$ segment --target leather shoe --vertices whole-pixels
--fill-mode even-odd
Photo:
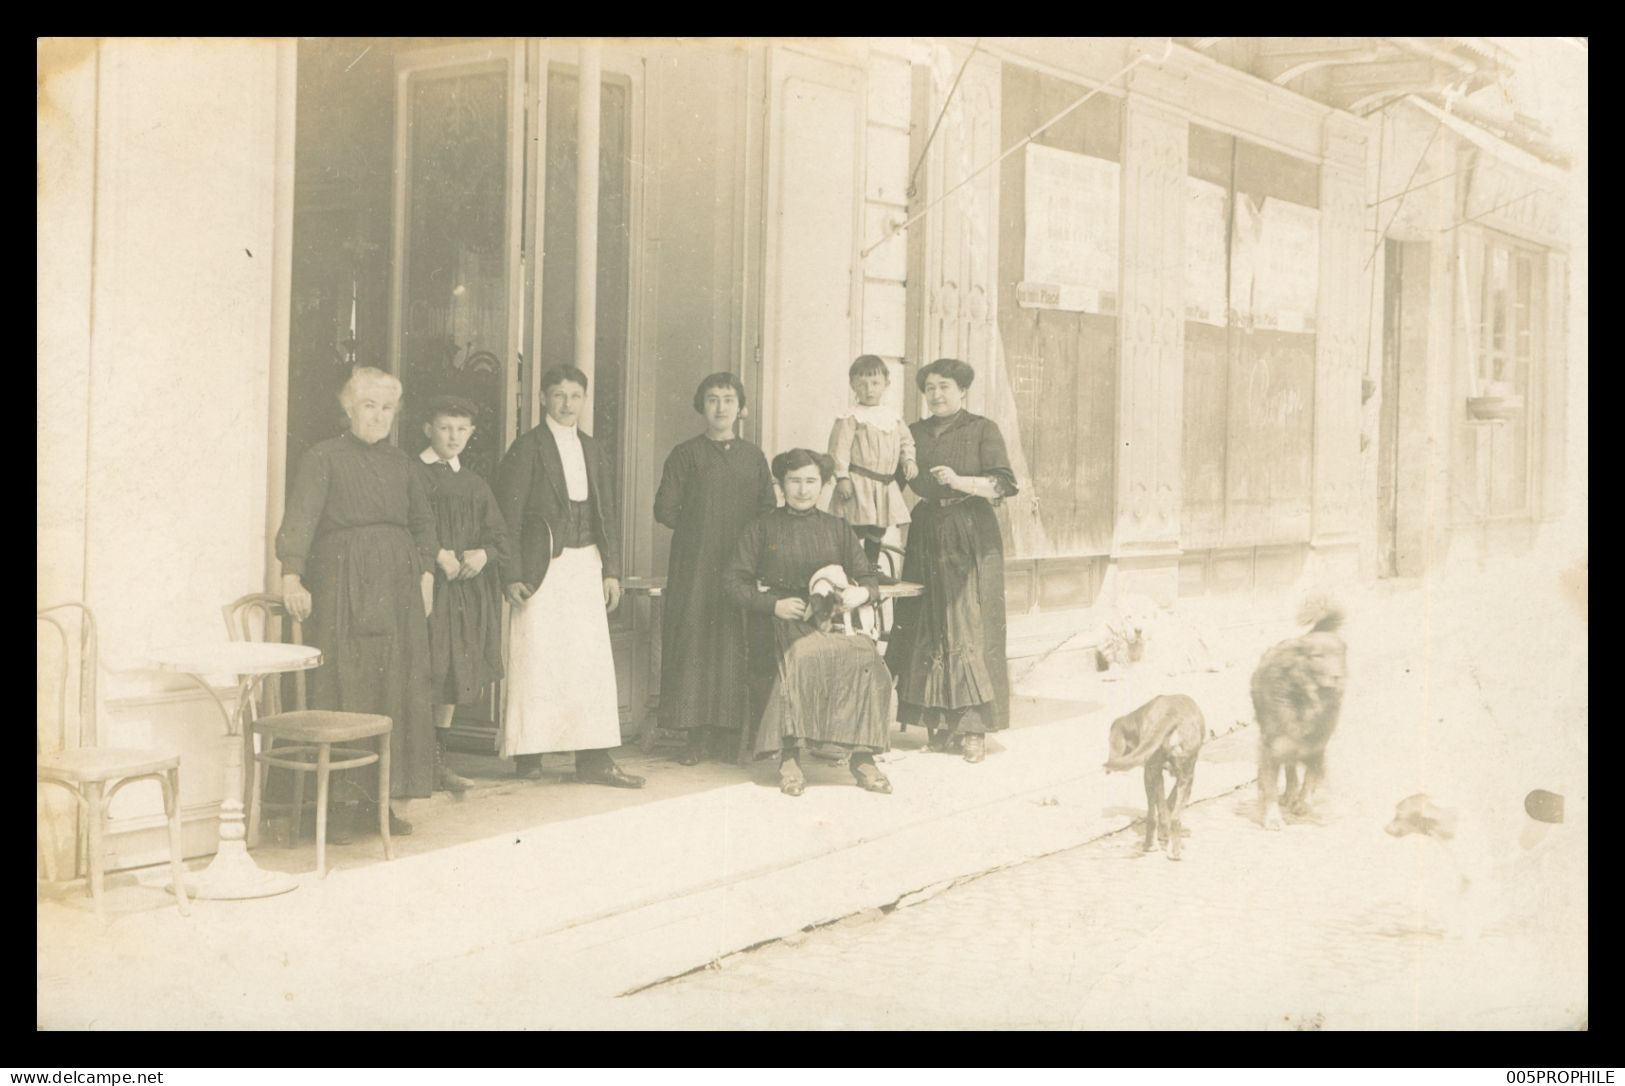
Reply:
[[[576,780],[582,783],[598,784],[616,788],[639,789],[645,785],[645,778],[625,773],[620,767],[612,763],[607,765],[594,767],[585,770],[577,769]]]
[[[965,761],[969,763],[981,763],[985,757],[985,744],[984,737],[980,734],[971,733],[964,736],[963,743],[963,756]]]
[[[524,780],[540,780],[543,774],[540,755],[519,755],[514,758],[515,768],[515,778]]]
[[[779,769],[780,789],[783,794],[791,796],[801,796],[805,790],[805,780],[798,763],[792,760],[782,761]]]
[[[704,732],[698,729],[693,729],[688,733],[684,747],[678,755],[676,759],[679,764],[686,766],[698,765],[703,759],[705,748],[705,737]]]
[[[889,781],[873,762],[862,762],[852,767],[852,772],[857,782],[865,791],[883,794],[890,794],[893,790]]]

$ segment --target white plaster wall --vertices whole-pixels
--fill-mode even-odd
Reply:
[[[51,46],[41,46],[39,270],[40,596],[85,598],[99,617],[104,665],[102,743],[163,745],[182,752],[182,803],[204,809],[219,798],[222,721],[212,703],[173,678],[123,669],[156,645],[223,638],[220,605],[264,584],[279,65],[276,41],[119,39],[84,45],[55,67]],[[144,818],[160,810],[156,788],[136,787],[114,801],[115,818]]]

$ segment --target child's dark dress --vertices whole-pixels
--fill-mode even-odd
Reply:
[[[461,460],[457,471],[439,460],[420,463],[436,524],[439,547],[454,552],[460,562],[467,550],[484,549],[488,562],[477,577],[450,581],[435,564],[435,604],[428,623],[432,698],[437,705],[476,703],[490,683],[501,678],[501,601],[498,570],[507,548],[507,529],[489,484]]]

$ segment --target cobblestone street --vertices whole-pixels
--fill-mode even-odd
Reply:
[[[1584,767],[1558,757],[1585,740],[1569,726],[1584,706],[1584,642],[1572,656],[1554,649],[1579,627],[1560,609],[1498,609],[1479,588],[1475,606],[1414,597],[1351,611],[1349,638],[1358,668],[1317,815],[1271,835],[1258,825],[1253,785],[1188,808],[1184,862],[1139,853],[1138,828],[962,883],[916,905],[866,914],[718,962],[712,967],[618,1001],[629,1020],[650,1028],[872,1029],[999,1028],[1462,1029],[1575,1028],[1587,1017]],[[1464,829],[1448,848],[1420,835],[1393,839],[1382,831],[1396,801],[1420,787],[1462,807]],[[1562,825],[1536,824],[1522,814],[1522,794],[1561,777],[1569,789],[1570,818]],[[1246,756],[1255,740],[1252,729],[1209,744],[1203,761]],[[1578,668],[1578,702],[1554,697]]]

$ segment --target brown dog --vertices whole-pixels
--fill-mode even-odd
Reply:
[[[1181,814],[1192,788],[1198,754],[1207,733],[1205,720],[1197,704],[1186,695],[1161,695],[1112,723],[1109,739],[1110,759],[1105,765],[1108,772],[1125,770],[1142,764],[1145,768],[1145,784],[1148,807],[1143,851],[1152,851],[1154,839],[1169,845],[1169,859],[1180,860]],[[1175,778],[1168,798],[1163,794],[1163,775],[1165,771]]]
[[[1251,679],[1251,694],[1259,730],[1258,778],[1262,825],[1269,830],[1283,828],[1277,779],[1284,768],[1286,783],[1284,806],[1297,815],[1309,814],[1312,794],[1324,774],[1325,747],[1337,725],[1347,676],[1346,645],[1338,632],[1344,619],[1341,609],[1321,596],[1305,601],[1298,620],[1311,628],[1306,635],[1279,643],[1266,652]],[[1304,769],[1301,788],[1297,770]]]

